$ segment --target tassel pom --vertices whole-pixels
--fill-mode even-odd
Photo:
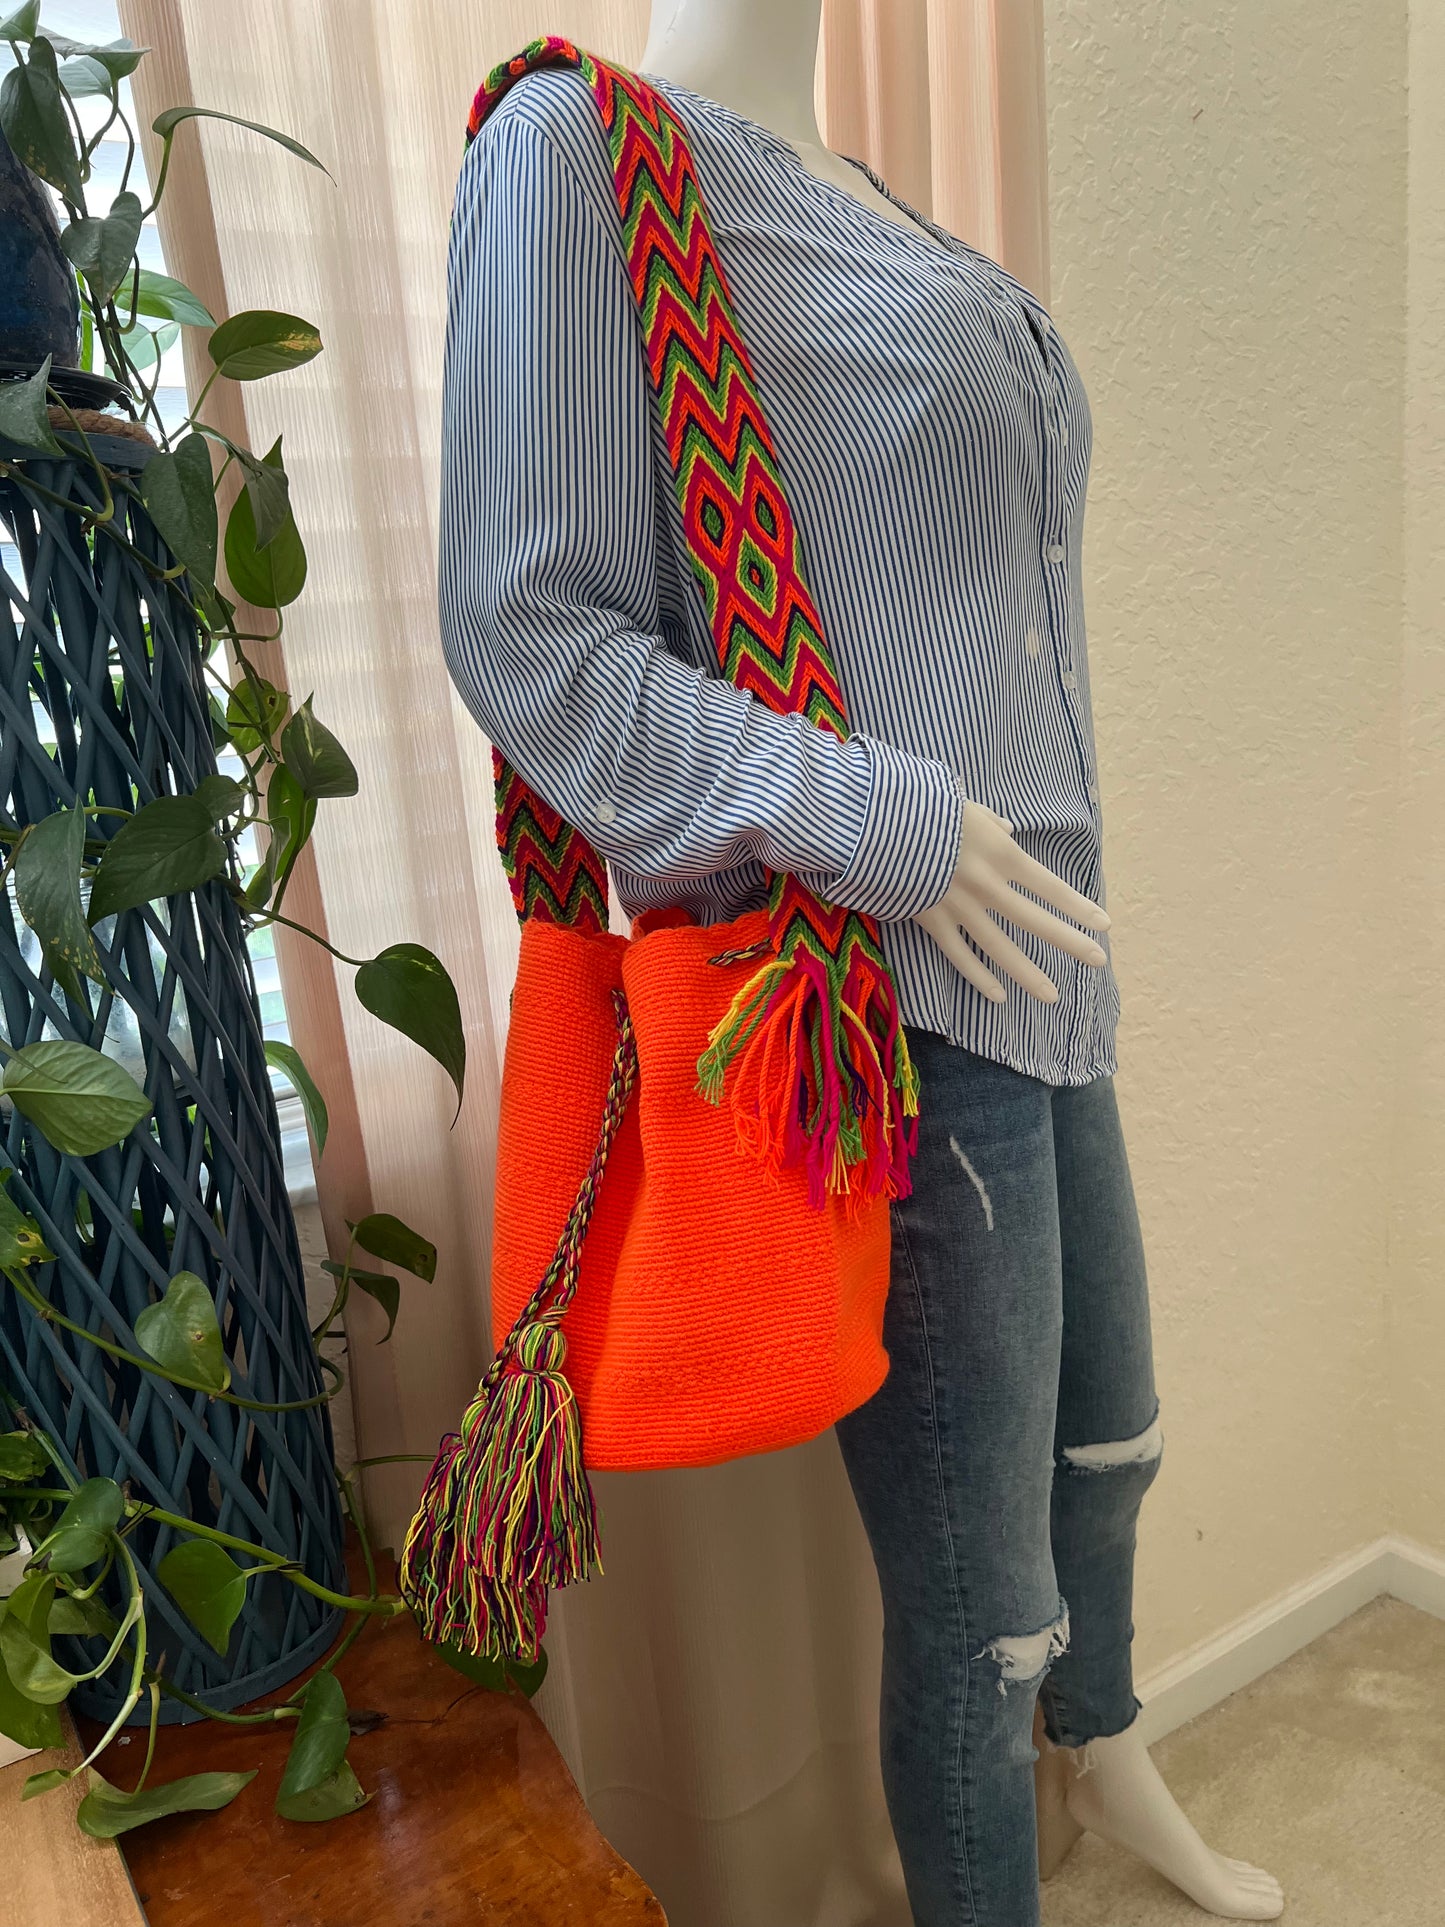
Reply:
[[[535,1661],[545,1629],[548,1590],[601,1570],[597,1514],[585,1467],[580,1410],[565,1374],[566,1342],[559,1325],[578,1287],[583,1243],[611,1149],[637,1075],[636,1043],[624,996],[613,990],[617,1044],[604,1101],[599,1139],[548,1270],[501,1345],[456,1433],[443,1439],[407,1534],[399,1567],[399,1588],[427,1640],[457,1646],[471,1656]]]
[[[600,1570],[597,1517],[583,1459],[581,1424],[575,1397],[563,1371],[567,1343],[554,1321],[543,1318],[516,1327],[464,1417],[460,1430],[442,1442],[406,1539],[399,1571],[399,1587],[429,1640],[457,1645],[471,1655],[535,1660],[545,1628],[548,1590]]]
[[[741,1151],[760,1160],[776,1176],[799,1165],[806,1171],[810,1202],[819,1209],[830,1195],[843,1195],[852,1211],[865,1199],[905,1197],[911,1189],[908,1165],[917,1143],[918,1084],[885,965],[856,943],[845,976],[831,961],[800,942],[787,958],[773,954],[746,980],[713,1032],[698,1065],[698,1092],[720,1104],[731,1071],[731,1106]]]

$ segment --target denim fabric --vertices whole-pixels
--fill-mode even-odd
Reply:
[[[1036,1927],[1039,1917],[1031,1726],[1038,1697],[1051,1740],[1072,1746],[1125,1729],[1138,1711],[1129,1660],[1136,1512],[1157,1468],[1157,1454],[1095,1470],[1070,1463],[1068,1449],[1128,1442],[1148,1431],[1157,1416],[1144,1256],[1112,1078],[1056,1087],[910,1026],[907,1035],[922,1077],[923,1106],[912,1196],[893,1206],[893,1262],[884,1334],[891,1367],[881,1391],[836,1428],[877,1566],[885,1610],[881,1765],[916,1927]]]

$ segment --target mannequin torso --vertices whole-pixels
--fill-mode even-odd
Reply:
[[[874,187],[860,168],[826,147],[817,124],[813,95],[822,0],[654,0],[650,33],[636,71],[665,85],[670,81],[721,104],[787,143],[807,170],[903,227],[918,228],[905,212]],[[1078,924],[1100,931],[1110,926],[1105,911],[1016,846],[1008,821],[971,797],[964,806],[955,873],[945,897],[915,918],[953,963],[986,997],[1003,998],[1003,988],[979,955],[980,951],[1033,995],[1052,1003],[1058,994],[1052,982],[999,927],[998,916],[1031,931],[1087,963],[1101,965],[1106,955]],[[1272,1919],[1283,1909],[1283,1896],[1272,1876],[1210,1850],[1178,1807],[1151,1762],[1136,1726],[1090,1744],[1075,1766],[1067,1804],[1077,1823],[1137,1853],[1210,1913],[1236,1919]]]
[[[920,231],[906,213],[875,188],[860,169],[825,146],[818,127],[813,97],[821,0],[655,0],[649,37],[637,70],[715,100],[787,142],[807,169],[904,228]],[[1044,938],[1089,965],[1103,966],[1106,954],[1077,924],[1108,930],[1111,920],[1105,911],[1017,847],[1006,819],[971,797],[964,808],[955,875],[946,896],[915,919],[981,994],[1000,1002],[1005,990],[977,953],[981,951],[1034,996],[1051,1003],[1058,995],[1054,982],[1000,929],[997,914]],[[1021,888],[1043,898],[1050,910],[1019,894]]]
[[[654,8],[653,29],[638,70],[667,78],[726,105],[787,141],[811,173],[850,193],[881,214],[912,230],[917,225],[850,162],[824,144],[816,120],[810,64],[817,47],[800,46],[800,61],[779,61],[764,71],[755,60],[740,58],[744,49],[757,45],[751,30],[754,8],[747,4],[701,9],[678,0]],[[782,27],[791,28],[794,10],[790,10]]]

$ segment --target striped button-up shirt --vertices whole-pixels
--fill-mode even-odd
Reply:
[[[624,911],[679,902],[710,923],[763,903],[767,869],[791,870],[821,895],[876,915],[905,1020],[1056,1085],[1112,1073],[1119,997],[1111,964],[1089,967],[1010,923],[1008,932],[1060,987],[1049,1005],[1000,972],[1005,1002],[981,995],[910,918],[946,892],[967,796],[1007,816],[1021,848],[1103,904],[1099,794],[1087,671],[1080,551],[1091,440],[1090,407],[1076,366],[1044,307],[999,265],[891,196],[908,226],[812,174],[783,138],[689,89],[655,79],[683,122],[801,538],[804,569],[837,663],[852,734],[844,741],[796,716],[778,715],[721,679],[705,608],[693,574],[624,251],[605,131],[580,73],[537,71],[511,86],[465,154],[452,222],[444,393],[440,608],[446,663],[475,719],[530,783],[607,857]]]

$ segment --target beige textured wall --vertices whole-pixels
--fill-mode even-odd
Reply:
[[[1440,1414],[1445,1338],[1445,1025],[1438,1000],[1445,944],[1445,532],[1445,177],[1445,123],[1438,106],[1445,80],[1445,9],[1417,3],[1410,25],[1409,256],[1405,445],[1404,705],[1402,710],[1398,890],[1410,939],[1402,977],[1390,1280],[1397,1455],[1394,1468],[1397,1528],[1436,1549],[1445,1549],[1445,1455]]]
[[[1104,791],[1106,867],[1123,1006],[1119,1087],[1150,1258],[1166,1445],[1165,1468],[1145,1513],[1138,1604],[1138,1659],[1145,1672],[1392,1525],[1389,1246],[1392,1215],[1409,1250],[1413,1293],[1396,1304],[1398,1352],[1423,1342],[1438,1248],[1430,1253],[1398,1166],[1399,1063],[1417,1061],[1421,1037],[1401,1030],[1398,968],[1438,977],[1418,911],[1403,923],[1394,908],[1401,747],[1407,30],[1405,0],[1277,0],[1265,8],[1214,0],[1046,0],[1054,312],[1090,386],[1096,441],[1086,541],[1088,614]],[[1416,1357],[1408,1431],[1424,1460],[1430,1363]],[[1440,1474],[1433,1495],[1410,1513],[1416,1530],[1440,1537]],[[1440,427],[1418,464],[1441,463]]]

